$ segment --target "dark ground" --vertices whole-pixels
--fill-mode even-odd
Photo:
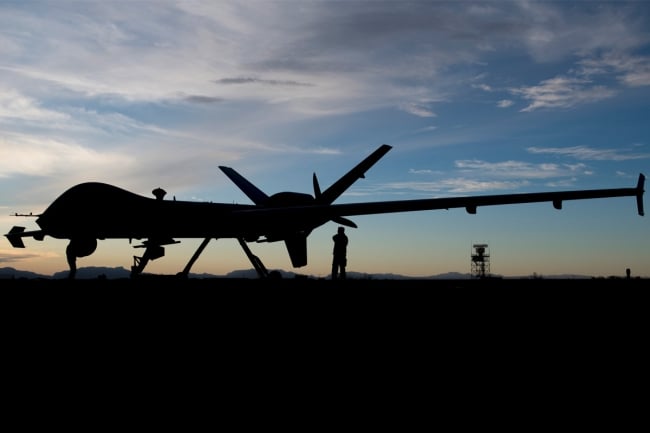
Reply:
[[[355,414],[352,425],[346,415],[347,428],[372,422],[402,430],[454,426],[455,431],[494,429],[516,431],[574,432],[587,431],[624,431],[637,431],[626,424],[647,411],[645,395],[649,385],[647,346],[650,326],[648,279],[549,280],[353,280],[341,281],[292,279],[270,280],[202,279],[179,280],[170,276],[135,280],[0,280],[0,317],[3,327],[3,362],[6,376],[19,379],[20,387],[8,393],[21,403],[20,395],[42,394],[47,384],[55,383],[46,400],[62,399],[59,392],[75,380],[81,398],[119,388],[120,405],[130,402],[137,409],[148,398],[164,397],[173,407],[161,405],[173,412],[181,401],[189,401],[193,413],[214,414],[215,406],[239,414],[238,421],[248,420],[250,400],[276,408],[276,412],[263,412],[267,424],[295,425],[298,412],[318,423],[334,414]]]
[[[260,335],[279,327],[284,329],[282,334],[337,332],[343,327],[359,330],[360,325],[366,334],[363,338],[373,338],[380,332],[387,336],[399,334],[406,340],[418,335],[424,345],[436,345],[436,341],[461,332],[468,344],[480,336],[488,341],[506,336],[518,336],[520,345],[543,337],[545,342],[580,344],[585,341],[627,341],[637,335],[634,347],[645,349],[648,342],[647,331],[650,327],[650,279],[569,279],[401,280],[351,280],[339,281],[308,279],[178,279],[172,276],[117,280],[45,280],[30,279],[0,280],[0,313],[9,328],[46,321],[51,324],[70,322],[75,326],[156,323],[150,332],[156,333],[172,324],[185,329],[190,326],[192,336],[205,330],[221,335],[224,328],[234,332],[252,330]]]
[[[636,288],[641,289],[649,285],[650,279],[632,278],[550,279],[503,279],[499,278],[489,279],[454,279],[450,280],[438,279],[355,279],[332,281],[328,279],[294,278],[243,279],[233,278],[211,278],[201,279],[197,278],[183,279],[171,276],[146,276],[135,279],[79,279],[75,280],[59,279],[0,279],[0,290],[5,289],[29,288],[36,289],[108,288],[117,289],[234,289],[289,289],[378,289],[399,290],[406,289],[431,290],[440,289],[495,290],[510,289],[533,290],[543,289],[556,290],[590,290]]]
[[[503,315],[521,315],[520,319],[526,320],[526,315],[559,313],[571,317],[590,315],[600,320],[629,311],[645,312],[648,306],[649,290],[648,279],[601,278],[597,279],[498,279],[446,280],[352,279],[335,281],[302,278],[288,279],[239,279],[225,278],[203,279],[182,279],[172,276],[149,276],[136,279],[12,279],[0,280],[0,296],[6,308],[14,300],[20,303],[31,302],[45,306],[61,304],[63,308],[97,302],[96,307],[128,308],[143,304],[154,305],[171,310],[182,307],[192,310],[219,310],[227,314],[240,308],[247,311],[259,308],[264,315],[271,309],[299,314],[317,313],[329,310],[353,313],[356,307],[359,314],[370,314],[377,309],[384,310],[392,315],[413,314],[417,317],[426,317],[431,313],[436,313],[437,317],[451,314],[493,317],[495,313]]]
[[[341,323],[370,323],[382,327],[387,321],[398,327],[408,323],[417,328],[408,332],[417,332],[435,324],[434,332],[444,329],[464,329],[479,333],[492,326],[505,326],[510,333],[528,328],[569,331],[579,325],[587,333],[602,326],[602,335],[609,335],[616,328],[623,338],[642,329],[650,329],[650,291],[647,279],[569,279],[382,280],[376,279],[335,281],[310,279],[180,279],[170,276],[133,279],[64,280],[32,279],[0,280],[0,312],[6,317],[18,315],[20,322],[27,317],[38,318],[55,316],[56,320],[79,316],[91,322],[116,315],[127,321],[151,320],[214,321],[246,325],[250,323],[291,324],[298,331],[304,326],[336,326]]]

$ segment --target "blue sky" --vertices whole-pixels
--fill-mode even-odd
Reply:
[[[233,167],[268,194],[287,190],[312,193],[311,176],[315,171],[324,189],[384,142],[394,148],[336,203],[635,186],[639,173],[650,174],[650,2],[552,1],[415,2],[347,1],[0,1],[0,224],[5,234],[15,224],[37,229],[34,220],[8,216],[16,212],[38,213],[67,188],[85,181],[104,181],[148,197],[157,186],[181,200],[250,203],[218,168],[219,164]],[[354,217],[359,229],[349,229],[349,271],[388,272],[419,276],[450,272],[469,272],[472,243],[489,243],[492,273],[511,276],[571,273],[600,276],[623,275],[628,266],[634,275],[650,276],[650,227],[647,217],[638,216],[633,197],[567,202],[559,212],[548,203],[486,207],[469,216],[463,209]],[[335,223],[327,223],[309,236],[309,266],[293,270],[282,242],[249,245],[268,267],[324,276],[329,272]],[[65,241],[48,238],[41,242],[26,238],[27,249],[13,249],[6,239],[0,247],[0,265],[49,274],[66,268]],[[220,239],[211,243],[192,270],[219,274],[252,267],[234,239]],[[79,259],[77,265],[131,266],[135,251],[127,240],[102,240],[93,256]],[[188,238],[147,267],[150,272],[173,273],[181,270],[201,240]]]

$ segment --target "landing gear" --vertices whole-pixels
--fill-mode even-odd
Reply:
[[[269,272],[259,258],[259,257],[253,254],[243,238],[237,238],[242,248],[253,265],[258,274],[259,278],[266,278],[269,276]]]
[[[171,240],[163,243],[152,243],[152,241],[146,241],[141,245],[135,247],[146,247],[144,254],[141,256],[133,256],[133,264],[131,268],[131,278],[139,276],[150,261],[164,256],[165,253],[163,245],[180,242]],[[269,272],[257,255],[254,255],[243,238],[238,238],[240,245],[261,279],[272,277],[277,277],[279,273],[277,271]],[[176,275],[183,278],[188,277],[191,268],[202,253],[212,238],[205,238],[190,259],[182,271]],[[74,265],[74,261],[70,266],[72,271]]]
[[[141,274],[150,260],[154,260],[165,255],[165,251],[163,245],[181,243],[172,239],[159,240],[150,240],[144,241],[142,245],[135,246],[135,248],[145,248],[145,253],[141,256],[133,256],[133,264],[131,268],[131,279]]]
[[[260,278],[267,278],[270,274],[259,258],[251,252],[250,248],[247,245],[243,238],[238,238],[239,243],[256,270]],[[183,270],[176,275],[185,278],[189,275],[190,269],[199,257],[211,239],[212,238],[205,238],[192,256]]]
[[[259,258],[253,254],[243,238],[238,238],[239,243],[254,267],[257,273],[260,278],[267,278],[270,276],[275,275],[278,273],[269,272]],[[183,270],[177,274],[180,277],[187,278],[191,268],[203,251],[211,239],[212,238],[205,238],[192,256]]]
[[[97,240],[94,238],[72,238],[66,248],[66,257],[70,270],[68,276],[69,279],[74,279],[77,271],[76,262],[76,257],[84,257],[90,255],[96,250],[97,244]]]
[[[212,238],[205,238],[202,242],[189,261],[183,270],[179,273],[177,275],[186,279],[190,270],[193,265],[205,248],[211,239]]]
[[[131,278],[141,274],[146,266],[150,260],[154,260],[157,258],[163,257],[165,253],[163,247],[159,245],[151,245],[146,247],[144,254],[140,257],[136,256],[133,256],[134,261],[131,270]]]
[[[73,279],[75,278],[77,269],[76,264],[76,256],[71,248],[72,242],[70,242],[66,249],[66,258],[69,266],[69,270],[68,279]]]

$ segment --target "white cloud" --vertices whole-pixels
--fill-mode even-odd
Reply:
[[[97,151],[74,144],[65,143],[52,139],[39,139],[27,136],[14,135],[8,139],[0,139],[0,177],[5,177],[15,174],[20,174],[32,176],[49,176],[59,173],[75,172],[80,173],[92,173],[98,170],[115,171],[115,167],[124,168],[132,163],[130,158],[112,151],[103,152]]]
[[[437,194],[442,195],[449,194],[470,193],[474,193],[499,190],[511,190],[523,187],[529,184],[527,181],[480,180],[460,177],[429,182],[401,182],[387,183],[382,185],[382,189],[389,191],[393,193],[399,192],[403,193],[410,192],[425,193],[429,195]]]
[[[472,86],[473,88],[477,88],[484,91],[488,92],[492,92],[493,91],[492,87],[486,84],[473,84]]]
[[[488,162],[480,160],[459,160],[455,162],[455,166],[463,173],[474,173],[479,174],[483,177],[513,178],[522,179],[543,179],[566,176],[574,171],[574,168],[566,165],[547,163],[535,164],[527,162],[517,161]]]
[[[617,75],[619,80],[626,85],[633,87],[647,86],[650,85],[650,57],[646,56],[634,56],[624,53],[609,52],[599,57],[593,58],[586,58],[578,62],[580,66],[578,73],[585,76],[590,76],[613,73]]]
[[[5,88],[0,88],[0,120],[4,119],[34,121],[48,122],[66,120],[70,117],[65,114],[44,108],[43,109],[38,101],[13,89]]]
[[[601,85],[592,85],[590,80],[584,79],[559,76],[551,79],[543,80],[539,85],[526,87],[514,88],[510,89],[511,94],[512,93],[532,102],[527,106],[520,111],[532,111],[545,108],[569,108],[586,103],[594,102],[614,96],[616,92]]]
[[[408,173],[411,174],[421,175],[424,174],[433,174],[434,172],[433,170],[427,169],[409,169]]]
[[[534,154],[547,154],[563,156],[567,156],[578,159],[583,160],[612,161],[620,161],[644,159],[650,158],[650,154],[636,153],[630,153],[624,149],[596,149],[585,146],[562,147],[564,148],[552,147],[543,148],[537,147],[528,147],[527,151]]]
[[[407,104],[403,104],[399,107],[404,111],[419,117],[436,117],[437,115],[427,106],[422,104],[414,103]]]
[[[568,185],[575,181],[575,175],[589,175],[590,173],[585,164],[564,164],[542,163],[537,164],[520,161],[514,161],[488,162],[480,160],[457,160],[455,166],[459,172],[459,176],[428,182],[396,182],[383,184],[381,189],[396,193],[405,194],[409,192],[425,193],[432,194],[473,193],[504,190],[514,190],[529,186],[533,180],[546,180],[546,186]],[[408,174],[421,175],[440,175],[441,173],[430,170],[420,169],[421,170],[410,169]]]
[[[520,33],[512,36],[522,40],[531,56],[539,62],[552,62],[572,57],[577,54],[582,56],[601,51],[616,51],[623,52],[635,50],[647,43],[647,22],[639,18],[639,14],[648,12],[643,2],[581,2],[578,8],[568,3],[560,2],[519,1],[513,3],[518,10],[513,13],[521,24]]]

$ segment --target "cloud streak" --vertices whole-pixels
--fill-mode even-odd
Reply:
[[[650,153],[629,153],[629,150],[623,149],[596,149],[585,146],[573,146],[564,148],[552,147],[530,147],[526,150],[533,154],[545,154],[561,156],[566,156],[581,160],[604,161],[624,161],[646,159],[650,158]]]
[[[615,91],[602,85],[593,85],[590,80],[566,77],[555,77],[555,78],[544,80],[539,84],[534,86],[526,86],[518,88],[514,88],[510,90],[511,94],[520,96],[531,103],[520,111],[524,112],[528,112],[540,109],[569,108],[579,105],[598,101],[609,98],[615,95]]]
[[[0,140],[0,177],[8,177],[15,174],[20,174],[41,177],[46,177],[68,172],[91,173],[98,171],[106,171],[132,164],[133,161],[121,153],[113,151],[97,151],[81,146],[50,139],[33,139],[27,136],[14,136],[8,140]]]

